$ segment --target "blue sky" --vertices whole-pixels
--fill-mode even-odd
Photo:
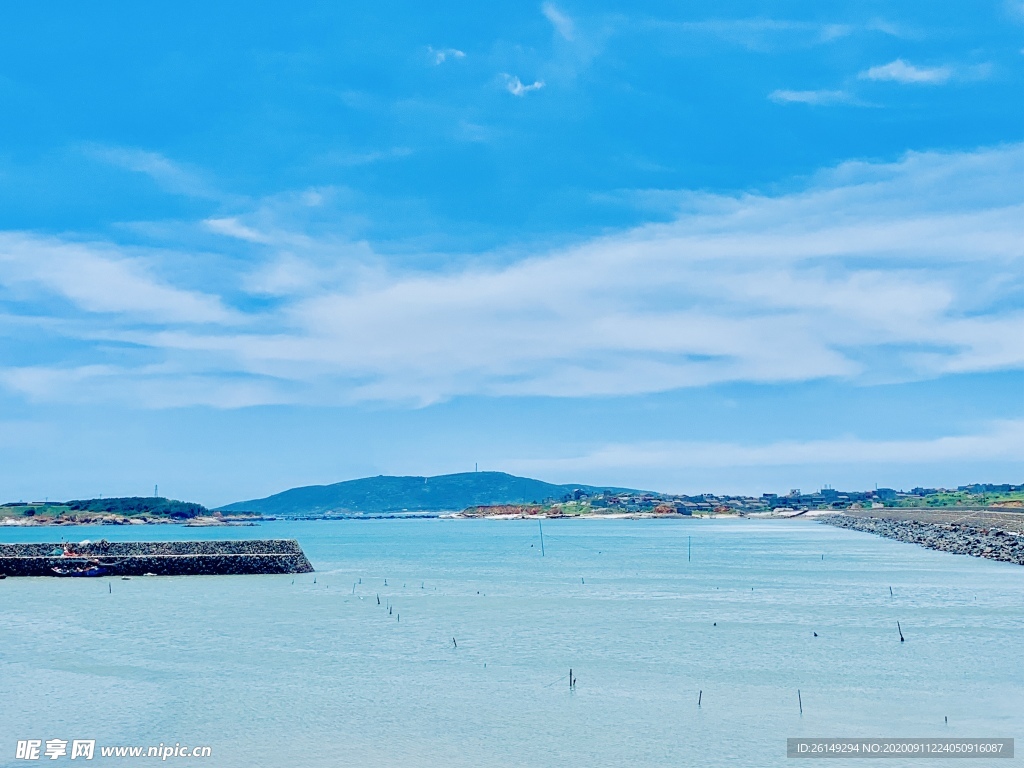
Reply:
[[[785,491],[790,488],[949,485],[1024,480],[1024,3],[842,2],[413,4],[181,3],[158,10],[125,3],[8,8],[0,36],[0,497],[14,500],[160,493],[216,504],[356,476],[500,469],[561,482],[610,483],[692,493]]]

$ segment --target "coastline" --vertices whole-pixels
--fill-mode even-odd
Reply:
[[[128,526],[163,525],[178,525],[186,527],[236,527],[257,525],[263,518],[252,516],[216,517],[212,516],[204,516],[192,518],[178,518],[140,515],[132,516],[109,514],[84,514],[80,515],[53,517],[48,516],[16,517],[11,516],[0,518],[0,527],[64,527],[106,525]]]

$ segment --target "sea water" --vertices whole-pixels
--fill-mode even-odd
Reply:
[[[0,586],[0,766],[29,765],[14,758],[18,739],[95,739],[98,752],[90,765],[157,764],[160,759],[101,758],[99,745],[209,745],[210,758],[168,758],[168,763],[216,766],[403,766],[782,766],[788,737],[1024,737],[1024,664],[1019,663],[1024,614],[1024,567],[944,553],[806,521],[554,520],[537,521],[440,520],[267,522],[259,527],[195,529],[176,526],[0,529],[0,540],[298,538],[317,573],[291,576],[141,577],[122,579],[7,578]],[[886,765],[927,765],[929,760],[889,760]]]

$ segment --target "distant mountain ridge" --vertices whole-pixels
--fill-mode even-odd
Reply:
[[[260,499],[236,502],[219,508],[223,512],[253,512],[276,516],[325,514],[330,512],[369,513],[430,512],[457,511],[473,506],[492,504],[519,504],[561,499],[579,490],[592,494],[600,491],[621,492],[634,491],[630,489],[574,484],[554,484],[499,472],[469,472],[430,477],[416,476],[376,476],[331,484],[295,488]]]

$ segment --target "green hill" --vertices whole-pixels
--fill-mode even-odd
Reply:
[[[631,489],[608,488],[573,484],[559,485],[499,472],[471,472],[430,477],[414,476],[380,476],[347,481],[334,484],[295,488],[261,499],[237,502],[218,508],[226,513],[247,511],[279,516],[321,514],[330,512],[377,513],[458,511],[473,506],[492,504],[516,504],[565,499],[578,489],[591,494],[601,491],[623,491]]]
[[[210,514],[209,510],[200,504],[169,499],[161,497],[114,497],[112,498],[73,500],[62,502],[35,502],[27,504],[20,502],[10,502],[0,506],[0,517],[37,517],[42,520],[61,518],[73,518],[80,515],[109,514],[131,517],[139,516],[154,517],[166,517],[183,520]]]

